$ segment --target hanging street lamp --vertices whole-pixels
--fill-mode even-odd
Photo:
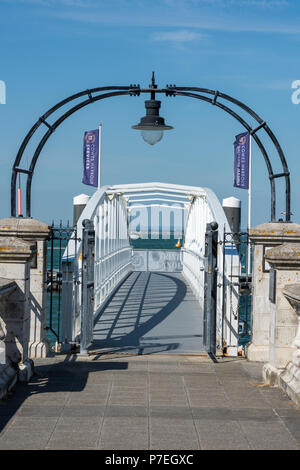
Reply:
[[[150,145],[154,145],[162,139],[164,131],[173,129],[173,127],[166,125],[163,117],[159,116],[159,110],[162,102],[155,99],[155,91],[158,87],[155,83],[154,71],[152,74],[152,82],[149,86],[150,91],[151,99],[145,101],[146,115],[142,117],[139,124],[131,127],[133,128],[131,129],[140,130],[143,140]]]

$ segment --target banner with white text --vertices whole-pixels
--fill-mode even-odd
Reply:
[[[84,132],[83,157],[83,174],[82,183],[96,187],[98,186],[98,175],[99,153],[99,129],[91,131]]]
[[[249,161],[250,139],[250,134],[247,132],[236,136],[236,140],[234,143],[234,187],[245,189],[249,189]]]

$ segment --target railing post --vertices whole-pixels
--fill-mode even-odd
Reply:
[[[82,289],[81,293],[82,297],[81,302],[81,324],[80,347],[80,354],[87,354],[87,349],[92,341],[93,337],[94,289],[94,258],[95,236],[94,226],[92,221],[85,219],[82,223],[83,227],[82,238]]]
[[[218,225],[216,222],[212,222],[207,224],[205,236],[205,271],[204,294],[204,304],[203,327],[203,342],[207,352],[216,355],[216,317],[217,295],[217,258],[218,236]]]

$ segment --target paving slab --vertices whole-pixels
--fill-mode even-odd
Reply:
[[[207,356],[157,355],[142,356],[110,354],[99,358],[94,356],[60,355],[40,361],[36,360],[35,366],[37,373],[28,385],[17,384],[11,396],[0,404],[0,449],[60,449],[153,450],[242,449],[300,450],[300,411],[281,390],[264,386],[261,375],[262,365],[248,362],[239,358],[219,358],[215,364]]]

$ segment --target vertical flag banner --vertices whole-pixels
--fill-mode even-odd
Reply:
[[[84,132],[83,157],[83,174],[82,183],[96,187],[98,186],[98,181],[99,147],[99,129],[91,131]]]
[[[250,133],[246,132],[236,136],[236,140],[234,143],[234,187],[245,189],[249,189],[249,165],[250,143]]]

